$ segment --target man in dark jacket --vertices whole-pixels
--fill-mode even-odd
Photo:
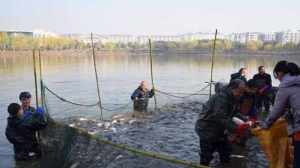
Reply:
[[[256,103],[257,109],[261,109],[264,104],[265,111],[268,113],[270,109],[271,100],[272,99],[268,96],[271,91],[272,87],[272,84],[271,75],[267,74],[265,71],[265,67],[263,66],[259,66],[258,70],[258,74],[254,75],[253,79],[254,79],[257,84],[258,82],[259,88],[256,100],[258,101]]]
[[[232,74],[231,73],[231,77],[230,81],[237,79],[241,80],[245,82],[247,82],[246,73],[247,75],[247,69],[245,68],[241,68],[239,71],[239,72]]]
[[[24,114],[22,109],[20,105],[16,103],[13,103],[8,106],[8,110],[9,116],[7,120],[6,136],[10,143],[14,144],[15,159],[18,160],[28,160],[40,157],[41,156],[41,152],[36,136],[36,131],[45,127],[46,126],[45,122],[41,116],[43,115],[43,112],[39,110],[36,112],[30,117],[24,118]]]
[[[147,112],[147,108],[149,100],[149,98],[151,98],[153,97],[155,93],[154,94],[154,89],[149,90],[145,81],[142,81],[139,87],[135,90],[131,96],[131,98],[133,101],[134,111],[141,112]]]
[[[226,132],[235,133],[240,133],[244,131],[248,128],[248,124],[243,124],[239,125],[233,121],[234,117],[242,118],[238,112],[239,104],[240,97],[243,95],[246,88],[245,83],[241,80],[233,80],[229,85],[223,88],[217,93],[211,97],[208,101],[203,107],[202,111],[199,115],[199,118],[196,124],[196,133],[198,134],[200,141],[200,146],[201,150],[200,155],[200,164],[208,166],[210,162],[213,158],[213,154],[216,150],[220,155],[220,159],[222,163],[226,163],[230,161],[231,147],[228,141]]]

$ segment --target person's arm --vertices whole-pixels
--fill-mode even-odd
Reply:
[[[137,89],[132,93],[131,98],[131,100],[136,100],[134,99],[138,98],[139,94],[139,90]]]
[[[271,75],[268,74],[267,77],[268,75],[267,82],[267,86],[268,84],[271,88],[272,85],[272,82]]]
[[[231,112],[232,109],[233,111],[232,104],[226,99],[222,98],[218,97],[220,98],[217,98],[214,104],[213,111],[217,113],[215,114],[218,116],[214,116],[220,120],[223,126],[230,132],[234,132],[236,130],[237,126],[237,124],[232,120],[232,116],[230,116]]]
[[[45,117],[44,110],[42,108],[38,107],[36,111],[32,113],[30,120],[29,118],[25,120],[24,119],[23,125],[30,129],[35,130],[39,130],[45,128],[47,126],[47,122]]]
[[[253,77],[253,80],[257,80],[257,75],[256,73]]]
[[[20,143],[24,143],[25,141],[25,139],[21,136],[17,134],[17,128],[7,128],[5,134],[9,142],[11,142],[13,144]]]
[[[155,92],[153,88],[149,91],[149,98],[152,98],[155,94]]]
[[[36,118],[35,125],[36,129],[42,129],[46,127],[47,126],[47,122],[44,109],[43,109],[40,107],[38,107],[35,114],[34,113],[35,120]]]
[[[285,108],[288,102],[289,96],[285,89],[280,88],[277,93],[275,100],[274,106],[272,110],[268,115],[264,123],[264,126],[262,127],[268,128],[279,118],[285,113]]]

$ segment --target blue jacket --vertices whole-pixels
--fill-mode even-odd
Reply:
[[[45,128],[47,124],[45,120],[44,119],[44,113],[41,108],[40,110],[39,108],[38,112],[29,111],[25,112],[23,116],[20,119],[16,116],[9,116],[7,119],[7,124],[6,131],[5,133],[8,140],[10,142],[16,147],[20,149],[24,148],[24,150],[30,151],[30,147],[31,147],[35,144],[37,144],[37,140],[35,135],[36,131]],[[35,109],[31,107],[30,110],[35,110]]]
[[[143,88],[138,87],[133,93],[131,96],[131,99],[134,100],[137,98],[138,99],[148,99],[153,97],[154,95],[155,94],[153,89],[149,90],[151,91],[146,91],[146,92],[141,89]]]

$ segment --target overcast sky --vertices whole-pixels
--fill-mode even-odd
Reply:
[[[0,0],[0,30],[22,30],[31,31],[35,29],[41,29],[58,33],[87,33],[92,32],[104,34],[165,34],[177,34],[191,32],[212,32],[216,27],[223,32],[234,32],[257,31],[263,32],[272,31],[277,31],[289,29],[296,30],[300,30],[300,0],[46,0]]]

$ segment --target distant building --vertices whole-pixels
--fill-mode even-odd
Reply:
[[[42,30],[34,30],[33,33],[33,37],[37,38],[41,37],[45,37],[43,38],[48,37],[59,37],[59,35],[55,34],[55,33]]]
[[[94,42],[109,43],[107,42],[118,43],[135,43],[144,44],[148,43],[149,38],[154,42],[188,42],[198,40],[214,40],[214,32],[209,33],[199,32],[195,33],[189,33],[177,35],[117,35],[119,34],[113,35],[106,35],[94,34]],[[254,32],[232,33],[228,34],[218,33],[217,39],[223,39],[244,44],[250,41],[274,42],[279,42],[284,44],[289,42],[296,43],[300,43],[300,31],[286,31],[282,32],[270,32],[264,33]],[[91,41],[89,34],[72,34],[71,37],[89,44]],[[54,35],[47,33],[39,33],[46,35]]]
[[[261,36],[261,40],[264,42],[276,42],[277,37],[276,39],[276,33],[274,32],[269,32],[267,33],[263,33]]]
[[[17,37],[21,36],[28,37],[33,37],[33,32],[19,31],[0,31],[1,34],[5,34],[9,37]]]
[[[277,34],[277,38],[278,42],[281,42],[282,44],[291,43],[299,44],[300,42],[300,31],[298,30],[299,31],[295,31],[287,30],[289,31],[280,32]]]
[[[246,34],[246,39],[247,43],[249,41],[259,41],[260,40],[259,36],[260,38],[260,33],[254,32],[249,32],[247,33]]]
[[[245,43],[247,42],[247,33],[233,33],[232,35],[231,33],[230,40],[234,42]]]

